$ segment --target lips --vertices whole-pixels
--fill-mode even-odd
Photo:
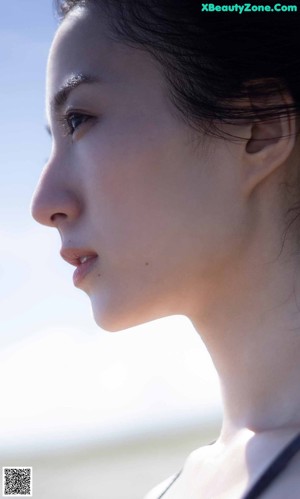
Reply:
[[[61,255],[64,260],[68,263],[72,265],[77,267],[85,263],[90,259],[98,257],[97,253],[88,249],[80,248],[63,248],[60,252]]]
[[[84,256],[79,258],[80,262],[80,264],[84,264],[85,263],[92,258],[94,258],[94,256],[90,256],[92,255],[88,256]]]
[[[91,272],[98,257],[98,254],[88,249],[80,248],[62,248],[60,253],[63,259],[70,264],[76,267],[76,269],[73,275],[73,281],[75,286],[79,286],[82,280]]]

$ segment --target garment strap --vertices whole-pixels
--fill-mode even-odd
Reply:
[[[161,499],[173,484],[178,478],[182,472],[183,470],[183,468],[182,468],[165,490],[157,499]],[[212,445],[217,441],[213,440],[215,441],[210,442],[208,445]]]
[[[280,474],[288,465],[292,459],[300,450],[300,432],[279,454],[269,466],[254,485],[250,491],[245,495],[243,499],[257,499]]]
[[[161,499],[173,484],[175,482],[182,472],[182,470],[179,471],[179,472],[168,486],[165,490],[157,499]]]
[[[242,499],[257,499],[280,474],[288,465],[292,459],[300,450],[300,432],[279,454],[274,460],[267,468],[260,477],[249,492]],[[182,472],[182,468],[166,489],[157,499],[161,499],[178,478]]]

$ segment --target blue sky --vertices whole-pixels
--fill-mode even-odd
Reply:
[[[24,212],[27,208],[28,203],[24,206],[30,195],[34,182],[34,175],[38,175],[40,169],[47,155],[49,147],[49,140],[43,130],[44,122],[44,75],[48,48],[54,32],[56,24],[52,11],[51,2],[35,0],[16,0],[12,2],[5,2],[1,7],[0,30],[0,51],[1,69],[0,88],[2,115],[0,126],[1,148],[0,154],[1,162],[1,213],[5,215],[1,220],[1,226],[7,227],[11,222],[11,216],[17,225],[24,225]]]
[[[216,374],[204,346],[188,321],[180,317],[169,318],[118,333],[108,333],[99,329],[93,321],[88,298],[72,284],[72,270],[59,256],[60,240],[55,231],[38,225],[30,216],[30,200],[41,170],[50,152],[50,139],[45,130],[45,74],[47,54],[57,24],[50,0],[15,0],[1,5],[0,30],[0,53],[1,67],[0,90],[1,105],[0,136],[0,164],[1,176],[0,199],[0,385],[2,404],[0,420],[0,439],[3,447],[14,448],[60,444],[74,441],[74,433],[83,439],[129,432],[155,425],[200,420],[219,410],[219,394]]]

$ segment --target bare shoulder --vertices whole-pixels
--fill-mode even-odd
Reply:
[[[214,454],[214,446],[211,444],[207,445],[204,445],[200,447],[193,450],[187,457],[185,461],[183,470],[184,472],[184,476],[187,477],[196,473],[198,474],[204,463],[209,459],[213,458]]]
[[[178,480],[176,480],[176,486],[178,482],[184,480],[187,474],[191,473],[194,468],[201,458],[201,454],[203,452],[201,448],[193,451],[188,455],[185,461]],[[175,479],[178,474],[178,472],[172,475],[157,485],[152,489],[148,493],[143,499],[158,499],[166,490],[169,486]]]
[[[165,491],[175,478],[178,473],[175,473],[157,485],[147,493],[147,495],[142,499],[158,499],[161,494]]]
[[[211,450],[211,446],[204,446],[194,450],[189,454],[185,460],[181,471],[180,476],[176,481],[174,485],[174,489],[183,484],[188,480],[193,480],[193,474],[198,473],[199,464],[203,461],[203,459]],[[147,495],[142,499],[158,499],[163,492],[164,492],[174,480],[178,474],[178,472],[172,475],[149,491]],[[173,492],[173,486],[172,489]]]

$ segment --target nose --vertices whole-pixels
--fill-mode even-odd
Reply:
[[[80,212],[80,203],[78,195],[72,187],[68,185],[66,172],[56,166],[53,161],[49,160],[48,164],[45,166],[34,193],[31,204],[31,213],[34,219],[41,224],[52,227],[57,227],[63,222],[72,221],[78,217]]]

